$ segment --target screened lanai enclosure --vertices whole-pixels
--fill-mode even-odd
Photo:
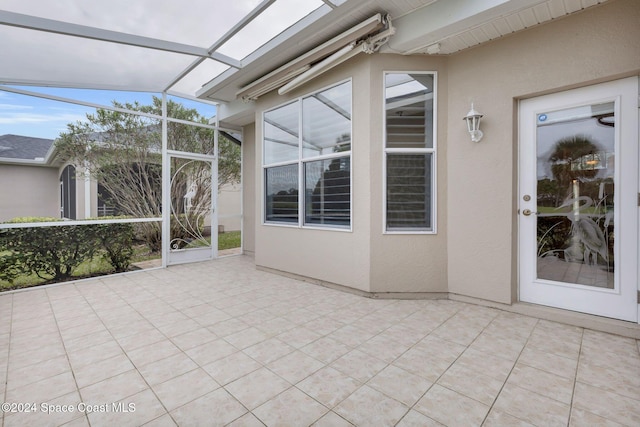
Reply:
[[[229,253],[241,253],[242,235],[241,130],[219,127],[216,99],[198,99],[199,90],[214,78],[241,70],[281,41],[335,8],[341,1],[254,0],[234,2],[196,0],[158,4],[150,0],[131,2],[40,1],[26,2],[8,0],[0,5],[0,42],[4,50],[0,74],[0,290],[117,272],[210,259]]]

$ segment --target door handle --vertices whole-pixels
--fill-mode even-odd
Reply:
[[[524,209],[522,212],[522,214],[526,216],[530,216],[533,212],[529,209]]]

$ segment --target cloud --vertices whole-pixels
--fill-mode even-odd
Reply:
[[[85,119],[85,115],[74,113],[64,113],[55,115],[36,113],[12,113],[8,114],[0,114],[0,124],[6,125],[9,124],[11,125],[31,123],[31,124],[38,123],[70,123]]]

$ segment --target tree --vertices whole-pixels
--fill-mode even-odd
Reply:
[[[88,170],[92,178],[98,181],[109,199],[119,214],[139,218],[160,217],[162,213],[162,131],[161,120],[140,115],[102,109],[98,109],[95,114],[87,114],[86,120],[68,124],[67,129],[55,142],[61,160],[77,165],[79,171]],[[211,154],[215,153],[214,132],[211,128],[168,121],[167,142],[169,149],[187,152]],[[220,132],[219,141],[218,188],[226,184],[238,182],[240,177],[240,146]],[[173,101],[167,101],[168,117],[206,125],[207,120],[195,110]],[[140,233],[153,251],[160,250],[161,226],[158,222],[140,223]],[[177,173],[172,177],[171,200],[180,204],[189,191],[190,175],[183,173]],[[142,105],[137,102],[123,104],[113,100],[113,106],[148,114],[161,115],[162,100],[154,96],[152,105]],[[208,199],[200,197],[198,203],[211,203]],[[172,170],[177,170],[178,159],[174,159]]]

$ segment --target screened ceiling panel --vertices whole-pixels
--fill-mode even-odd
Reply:
[[[318,8],[323,6],[329,8],[320,0],[278,0],[230,40],[219,49],[219,52],[240,60],[244,58],[267,42],[268,41]]]
[[[3,64],[0,70],[0,80],[13,75],[18,82],[26,81],[44,82],[63,86],[116,89],[161,92],[166,84],[193,61],[193,57],[184,55],[137,47],[29,30],[20,28],[0,26],[0,37],[3,47]]]
[[[103,29],[199,46],[206,48],[210,46],[248,13],[259,4],[261,0],[243,0],[237,1],[203,0],[160,1],[154,0],[120,0],[98,1],[76,0],[1,0],[0,6],[3,10]]]

